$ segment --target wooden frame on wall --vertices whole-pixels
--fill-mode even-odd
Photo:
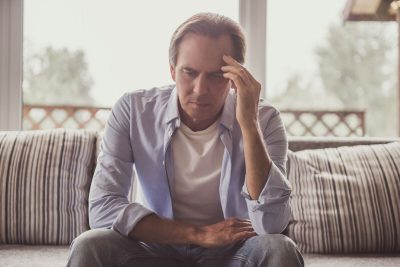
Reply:
[[[23,33],[22,29],[23,25],[23,15],[22,8],[23,0],[0,0],[0,130],[20,130],[22,126],[22,49]]]

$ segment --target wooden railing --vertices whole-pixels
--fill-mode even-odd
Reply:
[[[365,136],[365,120],[363,111],[336,111],[320,110],[316,111],[308,110],[281,110],[282,118],[286,128],[288,135],[295,136]],[[23,110],[23,128],[26,130],[31,130],[57,128],[82,128],[98,130],[103,129],[110,113],[110,108],[106,107],[94,107],[62,106],[29,105],[24,105]]]
[[[57,128],[81,128],[97,130],[102,130],[105,126],[111,109],[107,107],[94,107],[72,106],[58,106],[36,105],[23,105],[23,129],[28,130],[48,129]]]
[[[343,137],[358,136],[366,136],[365,125],[365,112],[356,110],[340,110],[336,111],[328,110],[281,110],[282,118],[288,135],[293,136],[339,136]]]

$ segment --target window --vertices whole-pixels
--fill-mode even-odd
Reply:
[[[331,0],[327,1],[311,0],[298,1],[292,0],[285,1],[269,0],[267,12],[267,98],[282,110],[289,110],[286,115],[286,125],[292,125],[292,134],[305,135],[322,135],[329,134],[346,135],[397,136],[398,113],[396,109],[397,89],[397,25],[393,22],[343,22],[343,11],[347,0]],[[332,133],[326,126],[334,126]],[[302,111],[314,111],[314,113],[302,113]],[[311,127],[314,131],[308,131],[307,127]],[[364,122],[365,130],[361,131]],[[357,129],[352,133],[349,129]],[[341,117],[345,119],[340,123]]]
[[[204,11],[221,13],[237,20],[239,15],[238,0],[204,1],[182,1],[178,0],[160,1],[124,1],[98,1],[90,0],[82,1],[44,0],[40,1],[24,0],[24,63],[23,98],[26,117],[23,124],[25,129],[63,127],[85,127],[99,129],[107,118],[108,110],[123,93],[138,89],[144,89],[173,83],[169,75],[168,49],[171,36],[176,27],[194,13]]]

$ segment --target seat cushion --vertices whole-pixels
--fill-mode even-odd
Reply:
[[[22,245],[0,245],[0,267],[41,267],[45,266],[58,267],[65,267],[68,259],[69,246],[38,246],[30,245],[32,246]]]
[[[89,228],[88,223],[88,199],[89,189],[94,168],[95,148],[97,132],[87,130],[58,129],[54,130],[9,132],[0,132],[0,244],[68,244],[78,235]]]
[[[369,145],[297,151],[289,153],[289,166],[288,177],[293,188],[291,201],[293,218],[288,228],[288,234],[298,245],[301,251],[307,253],[375,253],[400,252],[400,142],[394,142],[389,144]]]
[[[310,254],[305,254],[304,257],[305,262],[305,266],[310,267],[367,267],[387,267],[400,266],[400,254],[361,254],[339,255]]]

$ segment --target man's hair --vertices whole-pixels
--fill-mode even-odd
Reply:
[[[171,65],[176,66],[177,61],[179,45],[185,35],[190,33],[207,36],[208,37],[217,38],[225,34],[231,37],[234,53],[232,56],[235,60],[242,64],[244,63],[245,52],[246,48],[245,37],[241,26],[236,22],[225,16],[213,13],[198,13],[189,18],[178,27],[172,36],[169,49],[169,61]]]

